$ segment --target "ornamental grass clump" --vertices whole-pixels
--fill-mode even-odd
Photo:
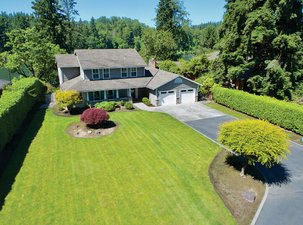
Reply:
[[[101,109],[93,108],[91,108],[84,111],[81,116],[81,121],[82,121],[88,126],[94,128],[94,127],[98,128],[103,124],[108,121],[110,117],[109,116],[107,112]]]
[[[265,121],[249,119],[245,120],[240,120],[226,123],[221,126],[219,132],[219,142],[234,152],[239,154],[244,158],[243,163],[241,171],[241,176],[244,176],[246,165],[253,165],[257,162],[267,167],[271,167],[276,164],[280,162],[282,159],[286,158],[286,154],[289,153],[289,143],[287,134],[280,128]]]

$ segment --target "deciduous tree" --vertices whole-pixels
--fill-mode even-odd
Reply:
[[[234,152],[239,154],[244,157],[244,160],[241,172],[242,177],[244,175],[246,166],[249,165],[253,165],[258,162],[267,167],[271,167],[275,164],[279,163],[284,157],[285,159],[287,153],[289,153],[289,143],[287,134],[280,128],[267,122],[259,120],[253,120],[249,119],[245,120],[235,121],[223,124],[220,128],[218,140],[224,145]]]
[[[47,81],[53,84],[57,83],[57,79],[55,59],[55,54],[56,54],[65,52],[59,48],[59,46],[52,43],[47,39],[42,36],[35,28],[29,28],[24,30],[20,29],[9,32],[8,35],[9,40],[7,45],[11,50],[2,53],[0,57],[6,61],[4,67],[14,70],[20,74],[26,77],[31,76]]]

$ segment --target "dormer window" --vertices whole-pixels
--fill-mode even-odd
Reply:
[[[128,73],[127,68],[122,68],[121,71],[121,78],[127,78],[128,77]]]
[[[110,70],[108,69],[103,69],[103,79],[109,79],[110,77]]]
[[[131,68],[130,71],[131,71],[130,74],[131,72],[131,77],[137,77],[137,68]]]
[[[100,74],[98,69],[93,69],[92,72],[92,79],[95,80],[99,80],[100,78]]]

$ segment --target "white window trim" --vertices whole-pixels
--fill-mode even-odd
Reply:
[[[99,80],[100,78],[100,70],[98,69],[93,69],[91,70],[92,72],[92,80]],[[98,79],[94,78],[94,74],[96,74],[92,71],[97,70],[98,70],[98,78],[96,78]]]
[[[111,75],[111,71],[110,68],[104,68],[102,71],[103,79],[110,79]],[[107,78],[104,77],[104,70],[108,70],[109,71],[108,75],[110,76]]]
[[[120,75],[121,73],[121,78],[128,78],[129,77],[128,74],[128,68],[121,68],[121,72]],[[124,77],[122,76],[123,72],[123,69],[126,69],[126,77]]]
[[[130,77],[137,77],[138,75],[137,67],[132,67],[134,68],[130,68]],[[133,72],[132,69],[135,69],[136,75],[137,76],[133,76],[132,73]]]

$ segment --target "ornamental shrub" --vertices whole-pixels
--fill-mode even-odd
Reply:
[[[229,89],[216,86],[212,89],[214,100],[219,103],[227,106],[238,111],[242,112],[260,119],[266,120],[272,123],[300,134],[303,135],[303,107],[295,103],[291,103],[283,101],[278,100],[270,97],[253,95],[243,91]]]
[[[116,107],[117,107],[117,103],[115,102],[111,102],[103,101],[105,102],[100,102],[95,104],[95,108],[102,109],[108,112],[115,111]]]
[[[289,151],[289,146],[288,135],[280,128],[265,121],[258,120],[252,119],[248,119],[244,120],[240,120],[226,123],[222,125],[219,130],[219,136],[218,138],[219,142],[228,147],[232,151],[241,155],[246,159],[242,169],[241,175],[244,175],[244,170],[247,164],[253,165],[258,162],[265,166],[270,167],[279,162],[284,158]]]
[[[82,102],[82,99],[80,93],[74,90],[63,91],[59,90],[57,91],[56,92],[56,102],[59,110],[62,110],[69,111],[71,107],[73,107],[77,104]]]
[[[30,77],[32,78],[22,78],[18,80],[13,80],[12,85],[5,89],[2,94],[0,100],[0,151],[2,151],[6,144],[11,141],[13,137],[18,131],[27,115],[34,105],[40,100],[42,100],[43,95],[46,89],[42,82],[39,79]]]
[[[134,109],[133,104],[131,101],[129,101],[125,103],[125,108],[129,110],[130,110]]]
[[[105,122],[108,121],[109,117],[108,113],[105,111],[101,109],[93,108],[89,108],[83,112],[81,116],[81,120],[89,126],[95,126],[100,125]]]
[[[120,102],[119,100],[116,104],[119,106],[124,106],[125,103],[122,99]]]
[[[147,97],[143,97],[145,98],[142,98],[142,101],[145,105],[150,106],[152,105],[150,101]]]

